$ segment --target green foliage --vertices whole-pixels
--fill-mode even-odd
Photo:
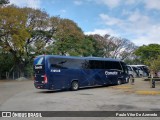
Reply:
[[[99,57],[104,57],[105,52],[104,51],[104,44],[103,40],[101,40],[99,39],[99,35],[91,35],[90,37],[92,38],[92,42],[94,50],[93,54],[92,55],[92,56]],[[100,38],[101,38],[101,37],[100,36]]]
[[[141,63],[140,59],[139,59],[135,57],[136,58],[131,58],[133,59],[129,58],[125,59],[124,62],[129,65],[144,64],[145,63]]]
[[[59,19],[52,17],[54,18],[50,18],[52,19],[50,20],[55,22],[51,24],[55,24],[56,21],[56,29],[54,37],[55,41],[54,45],[53,46],[53,53],[58,54],[64,55],[68,54],[74,56],[81,55],[82,53],[81,47],[83,43],[84,36],[82,31],[77,25],[77,24],[72,21],[68,19],[60,19],[59,17]]]
[[[135,55],[139,56],[139,59],[143,62],[141,63],[147,64],[150,68],[151,69],[155,71],[160,70],[160,45],[158,44],[152,44],[148,45],[144,45],[140,47],[135,51]]]
[[[30,64],[30,62],[33,58],[32,52],[35,52],[35,54],[41,54],[42,49],[43,49],[48,41],[48,39],[51,39],[52,35],[53,34],[49,31],[45,31],[49,24],[47,20],[48,20],[48,15],[44,12],[42,11],[29,8],[20,8],[13,6],[7,6],[9,7],[4,7],[0,8],[0,46],[2,49],[2,51],[4,51],[8,53],[10,52],[12,54],[13,58],[13,63],[16,68],[19,68],[20,72],[24,72],[24,67]]]
[[[160,55],[158,56],[154,59],[153,58],[151,59],[145,60],[145,64],[147,64],[150,68],[150,70],[152,70],[156,72],[160,70]]]
[[[9,4],[9,0],[0,0],[0,5],[2,5]]]
[[[1,66],[0,71],[0,78],[5,78],[6,74],[6,70],[8,72],[9,71],[11,71],[9,70],[13,67],[13,63],[12,60],[13,62],[13,58],[12,54],[8,53],[5,53],[0,50],[0,68]]]
[[[135,55],[139,56],[140,58],[143,62],[149,59],[151,60],[152,59],[157,59],[158,55],[160,55],[160,45],[158,44],[149,44],[151,45],[146,45],[148,46],[144,45],[140,47],[135,51]]]
[[[24,47],[26,43],[26,39],[31,36],[30,35],[27,28],[26,27],[27,17],[20,8],[18,8],[14,6],[9,6],[0,9],[0,44],[3,50],[4,51],[9,52],[14,56],[14,60],[15,64],[19,63],[20,62],[19,60],[22,55],[25,51]]]
[[[94,53],[95,52],[93,43],[94,39],[90,36],[85,36],[82,42],[83,42],[81,47],[82,51],[82,56],[92,56]]]

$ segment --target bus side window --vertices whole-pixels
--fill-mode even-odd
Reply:
[[[90,69],[90,66],[89,61],[86,60],[81,63],[81,68],[84,69]]]
[[[123,68],[123,73],[128,73],[128,71],[127,67],[125,63],[121,62],[122,70]]]
[[[53,69],[66,69],[66,68],[58,64],[51,64],[50,67],[51,69],[55,68]]]
[[[54,67],[54,65],[52,63],[50,66],[50,69],[53,69]]]
[[[103,61],[95,60],[91,60],[90,59],[89,64],[90,69],[104,69],[105,62]]]

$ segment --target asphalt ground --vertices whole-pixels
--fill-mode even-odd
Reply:
[[[98,87],[81,89],[77,91],[53,91],[36,89],[33,84],[33,80],[17,81],[10,80],[4,81],[0,80],[0,111],[160,111],[160,81],[156,81],[155,88],[151,88],[149,81],[145,81],[140,78],[136,78],[134,84],[127,83],[129,84],[124,84],[116,86],[112,86]],[[40,119],[61,119],[68,120],[77,119],[82,120],[80,119],[97,120],[113,120],[111,119],[120,120],[126,120],[131,119],[144,120],[142,119],[152,120],[154,119],[159,120],[160,118],[158,117],[102,117],[89,117],[85,118],[79,117],[78,118],[72,117],[54,117],[52,118],[37,118]],[[5,120],[10,118],[0,118]],[[17,120],[21,118],[11,118]],[[26,118],[29,119],[37,119],[35,118]]]

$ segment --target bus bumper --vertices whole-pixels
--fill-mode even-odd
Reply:
[[[48,84],[36,84],[34,83],[35,88],[40,89],[49,89],[50,87],[50,85]]]

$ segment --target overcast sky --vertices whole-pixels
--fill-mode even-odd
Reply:
[[[160,0],[10,0],[10,2],[18,6],[23,7],[25,6],[35,8],[39,8],[46,11],[50,16],[59,16],[63,18],[67,18],[72,20],[77,23],[79,27],[83,30],[85,34],[99,34],[103,35],[105,34],[109,34],[113,36],[129,39],[130,40],[134,43],[139,46],[144,44],[146,45],[152,43],[156,43],[160,44]]]

